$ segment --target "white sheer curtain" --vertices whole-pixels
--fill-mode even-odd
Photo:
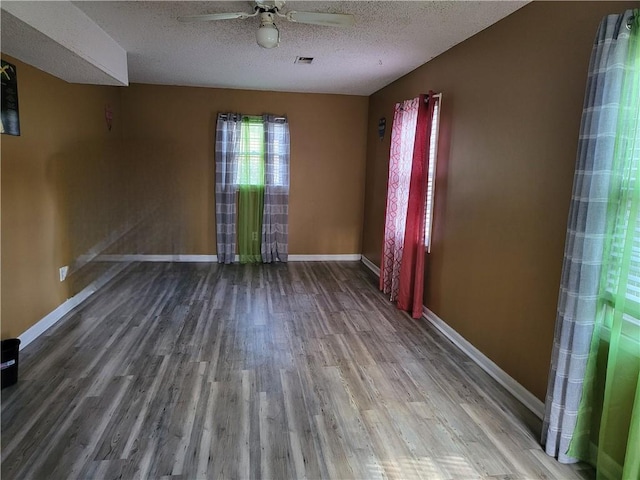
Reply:
[[[263,115],[265,138],[265,187],[261,250],[263,262],[268,263],[277,261],[286,262],[288,258],[288,214],[290,150],[289,127],[286,117],[277,117],[273,115]]]
[[[217,255],[218,262],[227,264],[233,263],[235,258],[237,211],[236,205],[238,188],[237,181],[237,171],[238,165],[237,156],[240,149],[240,142],[242,118],[240,114],[227,113],[225,114],[218,114],[216,130],[215,153],[216,170],[215,174],[216,182],[215,188]]]

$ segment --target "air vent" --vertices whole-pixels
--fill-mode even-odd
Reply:
[[[299,57],[301,56],[297,57],[294,63],[299,64],[310,64],[313,62],[314,58],[312,57]]]

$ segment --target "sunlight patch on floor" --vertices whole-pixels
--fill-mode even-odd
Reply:
[[[448,478],[443,476],[441,471],[431,457],[420,457],[416,458],[410,457],[397,457],[399,458],[381,460],[374,465],[369,464],[369,470],[371,473],[371,477],[377,477],[382,476],[388,478],[393,478],[407,480],[418,480],[422,479],[437,480]]]
[[[470,479],[477,478],[480,476],[474,467],[470,464],[467,458],[457,455],[447,455],[437,460],[452,478],[461,478]]]

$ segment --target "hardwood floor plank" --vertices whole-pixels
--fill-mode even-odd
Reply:
[[[540,421],[430,325],[400,312],[377,289],[377,282],[360,263],[299,263],[266,265],[226,265],[194,263],[131,263],[103,288],[21,352],[19,383],[2,391],[1,473],[3,479],[203,479],[376,478],[425,479],[591,479],[594,471],[584,465],[565,466],[546,456],[538,444]]]
[[[204,422],[202,426],[202,433],[197,451],[197,455],[196,478],[206,478],[211,458],[210,453],[214,427],[213,420],[214,404],[218,396],[218,383],[206,383],[209,388],[207,397]]]
[[[183,474],[188,448],[192,440],[191,435],[193,430],[205,376],[206,362],[192,363],[198,366],[197,377],[195,378],[190,396],[186,402],[181,402],[186,404],[181,414],[183,415],[177,423],[177,428],[182,430],[177,433],[180,440],[175,450],[173,467],[171,473],[174,476]]]
[[[423,477],[417,466],[416,462],[405,461],[414,457],[408,446],[392,427],[391,422],[386,418],[380,418],[384,416],[384,409],[376,409],[363,412],[363,418],[368,434],[372,441],[372,445],[377,458],[379,459],[380,471],[386,478],[395,479],[419,479]],[[435,470],[429,478],[437,477]]]
[[[128,459],[133,450],[138,450],[138,446],[140,442],[140,433],[144,422],[148,419],[150,414],[149,410],[151,404],[156,397],[162,384],[169,365],[169,356],[155,356],[160,362],[156,373],[152,377],[146,376],[141,377],[142,382],[146,380],[152,379],[151,385],[146,389],[144,385],[134,386],[136,393],[130,403],[126,406],[127,412],[126,421],[115,423],[119,427],[123,427],[129,431],[125,437],[126,441],[118,457],[124,460]],[[137,410],[138,403],[140,403],[140,408]],[[100,459],[100,452],[96,456]],[[134,419],[134,423],[129,423]]]
[[[313,418],[309,414],[305,401],[298,373],[281,370],[281,378],[285,411],[289,435],[289,440],[295,471],[295,478],[313,479],[322,477],[320,467],[321,459],[318,458],[319,442],[317,435],[312,426]]]

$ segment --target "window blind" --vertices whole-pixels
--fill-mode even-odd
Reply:
[[[633,142],[628,142],[629,148],[625,149],[625,154],[631,158],[629,171],[621,177],[621,181],[612,187],[619,197],[615,198],[616,208],[612,236],[610,245],[606,252],[608,256],[605,260],[605,276],[604,299],[608,306],[608,310],[605,316],[605,325],[611,327],[612,317],[615,313],[615,309],[621,310],[622,322],[622,333],[640,343],[640,183],[639,179],[640,151],[640,145],[635,146]]]
[[[435,102],[431,128],[427,188],[425,216],[425,246],[428,252],[430,252],[432,231],[433,213],[435,189],[435,179],[437,163],[437,158],[439,130],[439,118],[441,95],[439,94],[432,97]]]

